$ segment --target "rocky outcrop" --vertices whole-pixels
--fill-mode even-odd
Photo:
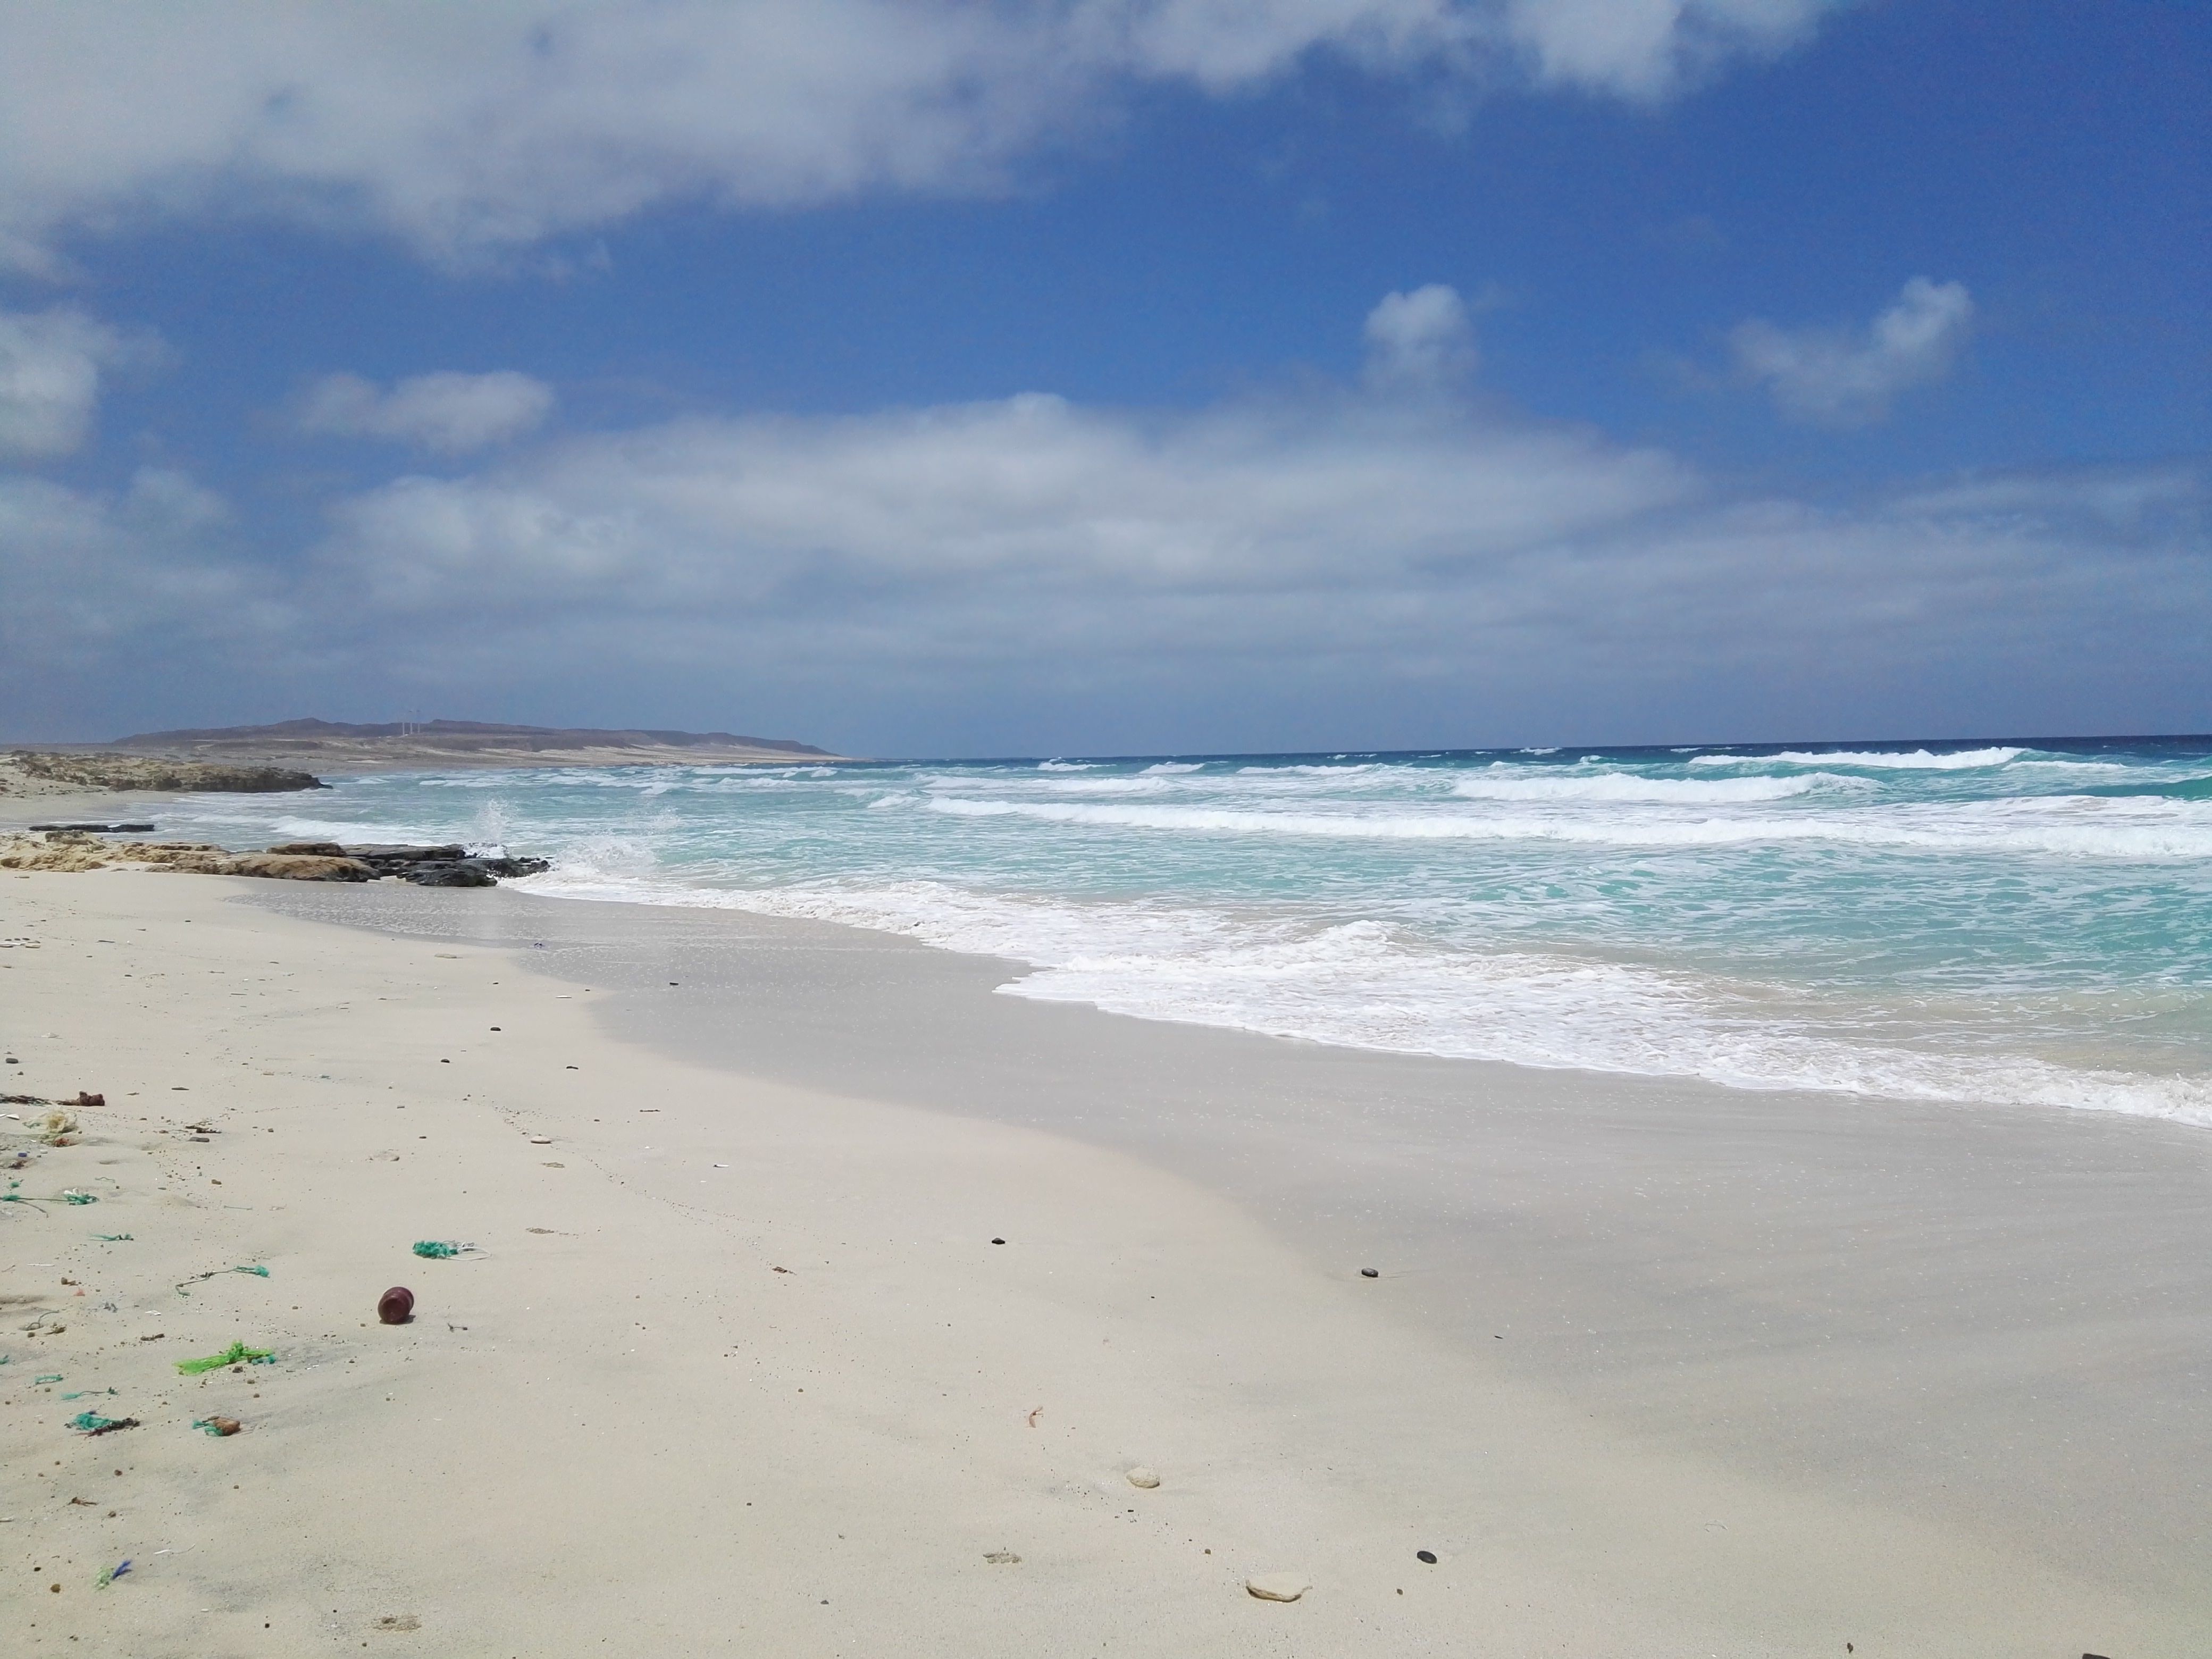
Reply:
[[[237,793],[281,793],[328,787],[313,774],[270,765],[175,760],[150,757],[15,750],[9,757],[15,769],[30,779],[95,790]]]
[[[416,884],[443,886],[490,886],[501,878],[539,873],[550,868],[550,862],[541,859],[471,854],[459,844],[426,846],[382,844],[342,845],[335,842],[294,842],[270,848],[270,854],[340,858],[359,861],[378,876],[391,875]]]
[[[551,867],[544,859],[470,855],[461,845],[424,847],[387,845],[343,846],[334,842],[288,842],[261,851],[236,852],[210,843],[105,841],[76,830],[57,830],[38,842],[21,836],[0,839],[0,870],[86,872],[119,864],[208,874],[337,883],[369,882],[389,876],[424,886],[490,887],[504,877],[539,873]]]

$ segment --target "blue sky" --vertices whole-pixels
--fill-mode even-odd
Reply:
[[[611,0],[597,5],[255,7],[121,8],[137,27],[93,29],[70,7],[0,6],[0,736],[58,738],[314,714],[726,727],[876,753],[1106,752],[2210,728],[2212,154],[2212,13],[2185,3],[1970,5],[1942,0],[1085,0],[987,8],[836,0],[803,6]]]

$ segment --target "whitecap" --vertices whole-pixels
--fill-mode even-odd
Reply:
[[[1768,755],[1694,755],[1687,763],[1700,766],[1737,765],[1838,766],[1871,769],[1955,770],[1996,767],[2012,762],[2027,751],[2020,748],[1993,747],[1970,750],[1938,752],[1922,749],[1911,751],[1786,751]]]

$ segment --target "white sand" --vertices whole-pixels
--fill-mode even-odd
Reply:
[[[12,1092],[104,1091],[80,1145],[37,1154],[22,1193],[95,1192],[96,1206],[0,1206],[1,1609],[11,1652],[202,1656],[380,1650],[459,1655],[1649,1655],[2180,1656],[2201,1650],[2209,1601],[2145,1596],[1821,1480],[1774,1479],[1623,1425],[1411,1318],[1391,1282],[1316,1263],[1224,1197],[1127,1155],[1031,1128],[754,1079],[611,1038],[588,991],[508,951],[379,937],[228,902],[251,883],[106,871],[1,878],[0,951],[0,1022]],[[172,1364],[241,1340],[276,1351],[276,1364],[187,1381]],[[1789,1406],[1716,1369],[1715,1419]],[[1254,1600],[1245,1578],[1280,1571],[1314,1585],[1294,1604]],[[413,1324],[379,1327],[373,1304],[394,1283],[417,1292]],[[143,1426],[92,1440],[64,1426],[86,1405]],[[420,1237],[474,1242],[457,1261],[413,1258]],[[246,1424],[220,1441],[190,1427],[215,1411]],[[105,1590],[97,1575],[127,1556],[133,1571]]]

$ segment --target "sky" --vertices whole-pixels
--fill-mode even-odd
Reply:
[[[326,0],[319,5],[0,0],[0,739],[88,739],[179,726],[411,716],[738,731],[878,756],[1148,753],[2207,732],[2212,706],[2212,6],[2178,0]]]

